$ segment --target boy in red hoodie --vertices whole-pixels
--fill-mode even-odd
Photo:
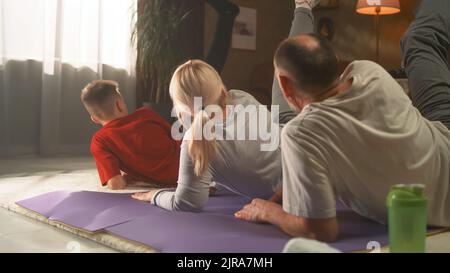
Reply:
[[[171,127],[164,119],[152,110],[145,108],[141,108],[130,114],[116,82],[103,80],[90,82],[81,92],[81,99],[93,122],[103,126],[93,137],[91,143],[91,152],[95,160],[102,185],[114,190],[124,189],[130,181],[144,181],[159,184],[164,187],[171,187],[176,185],[179,164],[180,142],[175,140],[171,136]]]

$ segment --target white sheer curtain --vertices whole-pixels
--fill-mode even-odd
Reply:
[[[130,43],[134,14],[137,7],[137,0],[0,0],[0,155],[28,154],[37,152],[46,154],[84,152],[89,150],[89,141],[92,134],[98,127],[92,125],[79,100],[79,92],[84,85],[94,79],[109,79],[118,81],[131,109],[135,104],[135,79],[134,74],[135,52]]]

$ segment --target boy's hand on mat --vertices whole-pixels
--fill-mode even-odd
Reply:
[[[146,202],[150,202],[152,200],[153,196],[156,191],[157,190],[152,190],[148,192],[138,192],[133,194],[132,197],[133,198],[137,200],[143,201]]]
[[[280,205],[272,202],[260,199],[254,199],[251,203],[243,207],[243,209],[235,213],[235,217],[244,220],[254,222],[269,222],[269,217],[271,214],[275,214],[282,210]]]

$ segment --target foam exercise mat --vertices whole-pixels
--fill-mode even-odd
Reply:
[[[90,232],[104,231],[126,239],[138,242],[156,249],[162,252],[263,252],[281,252],[284,246],[291,238],[273,225],[250,223],[236,219],[232,214],[250,201],[244,197],[233,195],[215,196],[210,198],[205,208],[200,213],[174,212],[167,211],[146,203],[132,199],[130,194],[125,194],[81,191],[77,192],[56,191],[17,202],[18,205],[38,213],[53,221],[57,221]],[[374,241],[383,246],[387,245],[388,239],[387,227],[366,219],[342,206],[338,206],[338,219],[340,226],[340,233],[337,241],[330,245],[344,252],[365,250],[369,242]]]
[[[44,216],[50,220],[58,222],[89,232],[94,232],[101,231],[108,227],[133,220],[144,215],[151,214],[151,205],[131,199],[130,194],[121,194],[105,193],[85,191],[77,192],[58,191],[48,193],[32,198],[16,202],[16,204],[27,209],[31,210]]]

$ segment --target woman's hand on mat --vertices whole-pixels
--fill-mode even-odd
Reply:
[[[152,200],[154,193],[158,190],[154,189],[156,190],[151,190],[148,192],[138,192],[133,194],[132,197],[133,198],[137,200],[143,201],[146,202],[150,202]]]
[[[235,213],[235,217],[244,220],[254,222],[270,222],[269,216],[274,214],[278,214],[279,212],[283,212],[282,207],[278,204],[268,201],[260,199],[254,199],[251,203],[243,207],[243,209]]]

